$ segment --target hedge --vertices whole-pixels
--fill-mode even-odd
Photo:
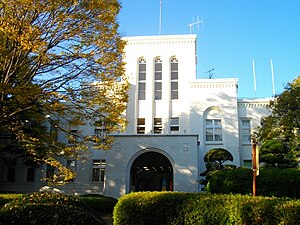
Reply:
[[[255,197],[248,195],[227,195],[207,194],[168,192],[139,192],[126,195],[120,198],[114,209],[114,225],[192,225],[196,224],[199,225],[216,224],[220,225],[231,224],[235,224],[276,225],[280,224],[291,225],[300,224],[300,201],[285,198],[265,197]]]
[[[290,168],[283,169],[275,168],[261,168],[259,174],[257,177],[257,189],[256,191],[257,195],[273,197],[272,196],[280,197],[300,198],[300,169]],[[216,171],[212,172],[206,189],[209,193],[228,194],[232,193],[239,194],[248,194],[252,193],[252,169],[239,167],[235,169],[228,170],[224,170]]]
[[[105,223],[101,216],[112,212],[117,200],[112,198],[101,196],[70,196],[61,194],[45,193],[32,193],[30,194],[23,194],[16,198],[12,198],[9,202],[0,208],[0,225],[17,224],[43,224],[47,225],[50,224],[79,225],[90,224],[105,225]],[[4,198],[5,194],[0,196],[5,202],[10,198],[8,197]]]

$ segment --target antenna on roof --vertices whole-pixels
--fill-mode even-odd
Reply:
[[[213,72],[211,71],[214,71],[214,68],[213,68],[209,70],[204,73],[208,73],[209,77],[209,79],[211,79],[213,75]]]
[[[199,30],[199,26],[200,22],[202,25],[202,29],[204,25],[203,13],[202,16],[201,20],[199,20],[199,15],[197,15],[197,19],[194,23],[194,18],[192,23],[188,25],[190,32],[191,35],[192,31],[194,31],[194,26],[198,25],[197,26],[198,31]]]
[[[273,94],[273,98],[275,95],[275,88],[274,73],[273,62],[271,58],[270,61],[271,66],[272,80],[272,84]]]
[[[162,31],[162,0],[160,0],[160,6],[159,21],[159,35],[161,35]]]
[[[255,97],[256,99],[256,77],[255,64],[253,59],[252,62],[252,67],[253,71],[254,85]]]

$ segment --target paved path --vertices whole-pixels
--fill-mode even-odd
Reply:
[[[106,214],[108,215],[104,215],[103,218],[105,221],[107,225],[113,225],[113,219],[111,214]]]

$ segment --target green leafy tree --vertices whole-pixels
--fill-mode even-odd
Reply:
[[[60,163],[56,158],[61,157],[80,159],[88,155],[87,147],[92,138],[77,133],[78,138],[69,132],[72,126],[80,126],[88,123],[93,124],[101,122],[103,129],[108,133],[124,129],[127,122],[123,113],[126,109],[128,82],[124,75],[124,71],[122,59],[124,44],[118,32],[118,24],[116,18],[120,8],[118,0],[105,1],[99,0],[72,0],[68,1],[58,0],[0,0],[0,131],[1,137],[9,135],[13,141],[0,140],[0,155],[3,160],[8,155],[18,157],[23,156],[38,164],[46,163],[57,168],[60,172],[53,178],[62,182],[71,178],[74,174]],[[70,145],[60,143],[56,141],[57,130],[66,132],[71,142],[76,138],[81,140]],[[99,149],[108,149],[113,140],[108,135],[105,140],[95,137],[94,139]],[[50,124],[56,129],[49,130]]]
[[[264,141],[259,150],[259,161],[262,162],[266,163],[267,166],[278,167],[290,167],[294,164],[293,163],[289,157],[289,154],[287,146],[281,140],[271,139],[272,140],[268,140]]]
[[[205,154],[204,159],[206,167],[206,171],[205,171],[199,175],[205,177],[204,179],[200,180],[200,184],[204,185],[205,187],[208,191],[209,181],[214,171],[216,171],[226,169],[231,169],[236,167],[232,165],[222,165],[227,161],[233,161],[233,157],[231,153],[227,150],[223,148],[214,148],[209,151]]]
[[[263,119],[262,124],[259,130],[258,135],[260,141],[265,142],[273,139],[278,140],[284,143],[287,147],[287,152],[284,153],[285,158],[291,162],[295,161],[299,158],[300,152],[300,76],[298,76],[292,83],[288,83],[284,91],[280,94],[276,96],[274,100],[270,101],[269,107],[272,113],[267,117]]]
[[[227,161],[233,161],[233,157],[231,153],[227,150],[222,148],[216,148],[209,151],[205,154],[204,158],[205,164],[206,162],[207,169],[219,170],[224,168],[224,166],[223,164]]]

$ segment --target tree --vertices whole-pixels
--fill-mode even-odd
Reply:
[[[278,167],[287,167],[291,166],[292,163],[288,157],[287,158],[288,153],[288,149],[287,147],[282,141],[274,139],[270,139],[272,140],[265,140],[259,150],[259,161],[262,162],[266,163],[267,166]]]
[[[207,166],[207,169],[211,168],[214,170],[218,170],[224,168],[224,167],[223,163],[227,161],[233,161],[233,157],[231,153],[227,150],[222,148],[216,148],[207,152],[204,157],[204,160]]]
[[[100,0],[72,0],[68,1],[56,0],[0,0],[0,134],[5,135],[9,134],[15,141],[7,143],[2,141],[0,147],[0,153],[15,151],[20,155],[28,157],[32,161],[39,164],[44,163],[57,167],[60,172],[57,177],[60,181],[70,179],[73,175],[58,161],[56,157],[68,157],[77,158],[85,155],[90,137],[84,137],[79,134],[81,141],[72,145],[61,144],[56,141],[55,132],[49,130],[50,124],[57,130],[68,133],[70,140],[74,139],[74,134],[70,133],[70,127],[81,125],[88,122],[92,124],[100,123],[108,133],[123,129],[126,124],[126,120],[123,113],[126,108],[128,83],[125,77],[122,59],[124,44],[117,30],[118,26],[116,18],[121,6],[117,0],[104,1]],[[95,137],[99,149],[108,149],[112,140],[109,136],[105,140]],[[7,154],[2,154],[2,158]]]
[[[262,124],[258,132],[258,136],[260,140],[264,143],[265,141],[274,139],[281,141],[286,145],[288,149],[285,155],[285,159],[287,159],[291,162],[297,160],[300,154],[300,76],[298,76],[292,83],[288,83],[284,91],[280,94],[276,96],[274,100],[270,101],[269,107],[271,110],[271,115],[270,115],[262,120]]]
[[[227,169],[232,169],[236,167],[232,165],[230,165],[224,166],[223,164],[227,161],[233,161],[233,157],[231,153],[227,150],[223,148],[214,148],[209,151],[205,154],[204,159],[206,167],[206,171],[205,171],[199,175],[203,177],[206,177],[200,180],[200,184],[206,186],[202,189],[205,190],[209,191],[209,182],[211,178],[211,176],[214,172],[215,171]]]

